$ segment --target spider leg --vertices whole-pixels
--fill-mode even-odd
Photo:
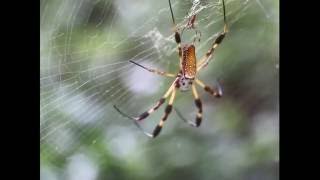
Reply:
[[[134,117],[130,116],[123,112],[115,105],[114,106],[115,109],[123,116],[129,119],[133,120],[133,121],[138,128],[146,135],[150,137],[155,137],[160,131],[161,129],[156,131],[159,131],[156,135],[146,132],[138,123],[138,121],[140,121],[146,118],[152,113],[156,111],[165,101],[167,97],[171,94],[170,102],[169,100],[169,104],[166,108],[165,112],[171,111],[168,106],[171,104],[171,109],[172,107],[173,99],[171,98],[174,98],[175,94],[175,84],[178,79],[177,77],[175,80],[164,95],[156,104],[156,105],[152,107],[152,108],[138,116],[139,117]],[[165,121],[167,117],[164,118],[164,120],[161,121],[164,121]],[[162,127],[163,122],[162,122],[161,127]],[[174,95],[172,95],[173,94],[174,92]],[[158,127],[157,129],[159,129]]]
[[[162,117],[160,121],[153,131],[151,135],[152,138],[154,138],[159,135],[160,132],[163,126],[165,121],[166,121],[172,110],[172,105],[174,101],[176,93],[176,88],[173,89],[169,102],[168,103],[168,104],[165,109],[165,113],[163,117]]]
[[[227,27],[225,11],[225,7],[224,0],[222,0],[223,9],[224,27],[223,32],[220,33],[218,37],[217,37],[212,45],[212,46],[207,52],[200,60],[197,64],[197,71],[198,71],[204,67],[208,64],[213,54],[215,49],[220,45],[228,31]]]
[[[195,104],[198,109],[198,112],[196,116],[196,127],[199,127],[201,123],[202,119],[202,103],[199,97],[198,93],[194,84],[192,84],[192,93],[194,97],[195,100]]]
[[[176,79],[169,88],[163,96],[163,97],[158,100],[154,106],[147,111],[144,112],[137,117],[134,117],[127,115],[119,110],[119,108],[117,108],[114,104],[115,109],[121,114],[126,117],[135,121],[140,121],[146,118],[152,113],[156,111],[165,101],[167,97],[171,94],[175,86],[175,83],[177,79]]]
[[[196,38],[195,36],[194,41],[195,42],[197,38],[198,33],[199,34],[198,41],[199,43],[201,39],[201,31],[200,31],[196,29],[194,29],[196,34]]]
[[[174,25],[173,29],[175,33],[175,40],[178,45],[179,58],[181,62],[182,56],[181,41],[181,37],[179,31],[178,33],[178,29],[176,25],[174,17],[172,8],[171,4],[171,0],[167,0],[169,1],[169,5],[172,18],[173,24]]]
[[[130,60],[129,62],[130,62],[150,72],[153,73],[164,76],[171,77],[176,77],[176,74],[169,73],[155,69],[149,68],[135,62]]]
[[[202,121],[202,103],[199,97],[198,93],[194,84],[192,86],[192,92],[195,102],[195,104],[198,109],[197,115],[196,116],[196,120],[195,122],[188,120],[185,118],[184,118],[182,114],[178,109],[174,108],[174,109],[179,117],[185,122],[194,127],[199,127]]]
[[[217,87],[213,88],[204,84],[202,81],[196,78],[195,81],[198,85],[202,87],[205,91],[212,95],[216,97],[221,97],[223,94],[222,88],[221,87],[219,83],[219,81]]]
[[[195,35],[193,40],[193,44],[196,44],[194,43],[198,40],[199,43],[201,39],[201,31],[200,31],[195,28],[191,28],[195,31]]]
[[[143,113],[136,118],[136,121],[140,121],[144,119],[149,116],[149,115],[157,110],[165,101],[168,96],[174,91],[175,85],[175,80],[174,82],[171,86],[167,91],[163,97],[156,103],[156,105],[147,111]]]
[[[150,136],[150,134],[145,132],[142,127],[138,124],[135,118],[128,115],[123,112],[115,105],[113,105],[116,110],[123,116],[129,119],[133,120],[134,123],[145,135]]]

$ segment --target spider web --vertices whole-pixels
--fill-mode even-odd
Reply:
[[[133,126],[132,122],[120,116],[113,108],[114,103],[130,115],[137,115],[144,111],[159,99],[168,87],[172,79],[151,74],[128,62],[131,60],[149,67],[157,68],[175,73],[178,68],[178,56],[173,34],[171,17],[167,1],[129,0],[58,0],[54,1],[42,0],[40,8],[40,21],[41,39],[40,50],[41,56],[40,69],[41,73],[40,82],[40,136],[42,175],[44,179],[66,177],[70,179],[92,179],[97,176],[100,164],[84,155],[92,149],[108,144],[107,149],[116,157],[125,158],[143,144],[149,139],[142,139],[141,133]],[[198,58],[206,52],[223,27],[223,21],[221,1],[217,0],[195,0],[179,1],[173,0],[172,5],[178,27],[182,29],[192,15],[197,14],[196,26],[201,32],[201,41],[196,43]],[[259,12],[273,23],[277,23],[273,13],[266,5],[257,0],[226,0],[228,26],[232,33],[234,26],[246,16],[251,8],[258,8]],[[228,70],[219,68],[219,63],[212,65],[207,70],[201,76],[206,80],[210,79],[207,75],[218,77],[223,77]],[[189,100],[184,100],[182,95],[177,98],[177,106],[183,105],[182,111],[193,109],[192,96],[188,96]],[[157,111],[145,125],[147,129],[152,129],[162,113]],[[191,29],[182,34],[183,43],[192,42],[195,34]],[[80,168],[87,169],[84,174],[71,173]],[[223,66],[235,67],[231,61],[226,61]],[[171,125],[166,127],[167,132],[172,132],[175,127]],[[100,159],[98,155],[92,155],[95,160]],[[214,59],[223,56],[223,50],[221,55],[215,55]],[[147,150],[138,153],[137,157]],[[274,65],[279,64],[276,59]],[[193,117],[191,113],[186,116]],[[210,83],[216,82],[211,79]],[[278,59],[275,51],[275,58]]]

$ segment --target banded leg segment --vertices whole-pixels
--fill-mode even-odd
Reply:
[[[175,98],[176,92],[176,88],[173,89],[169,102],[168,103],[168,104],[165,109],[165,113],[163,117],[161,119],[159,123],[155,128],[153,131],[152,136],[150,136],[154,138],[159,135],[159,133],[160,133],[165,121],[166,121],[172,110],[172,106]]]
[[[179,58],[181,62],[182,59],[182,55],[181,42],[181,37],[179,32],[178,31],[174,17],[172,8],[171,4],[171,0],[169,0],[169,5],[171,14],[174,27],[173,28],[175,35],[175,40],[178,45]]]
[[[204,67],[208,64],[216,48],[220,45],[228,31],[226,20],[225,9],[225,5],[224,0],[222,0],[223,9],[223,13],[224,25],[223,32],[218,35],[220,36],[217,37],[212,45],[212,46],[207,52],[200,60],[197,65],[197,71],[198,71]]]
[[[182,120],[190,125],[194,127],[199,127],[202,121],[202,111],[203,113],[202,107],[202,103],[199,97],[198,93],[194,84],[192,86],[192,93],[194,98],[195,104],[198,110],[196,117],[195,123],[194,121],[187,120],[178,109],[175,108],[175,110],[177,114],[180,118]]]
[[[152,113],[156,111],[165,101],[167,97],[171,94],[175,87],[175,80],[170,87],[164,95],[156,104],[156,105],[151,108],[147,111],[146,111],[137,117],[133,118],[137,121],[140,121],[146,118]]]
[[[169,77],[176,77],[176,74],[169,73],[155,69],[149,68],[144,66],[140,64],[130,60],[129,62],[130,62],[152,73],[153,73],[164,76]]]
[[[219,35],[215,41],[212,46],[207,52],[200,60],[197,65],[197,71],[198,71],[207,65],[209,62],[215,49],[217,48],[224,38],[227,32],[226,28],[226,24],[224,30],[220,35]]]
[[[195,79],[195,82],[200,86],[207,92],[212,95],[216,97],[221,97],[223,94],[222,88],[221,87],[219,83],[218,82],[218,86],[214,88],[211,88],[211,87],[204,84],[201,80],[197,79]]]
[[[192,92],[195,100],[195,104],[198,109],[198,112],[196,116],[196,121],[195,123],[196,127],[199,127],[202,121],[202,103],[199,97],[198,93],[194,84],[192,86]]]
[[[123,112],[115,105],[114,106],[115,109],[123,116],[129,119],[133,120],[134,124],[146,135],[150,137],[156,137],[160,132],[164,122],[167,118],[171,112],[172,108],[172,106],[175,96],[176,92],[176,88],[175,86],[178,79],[177,77],[164,95],[156,104],[156,105],[147,111],[141,114],[140,116],[136,117],[132,117]],[[156,127],[154,130],[155,131],[151,134],[147,132],[139,125],[138,121],[140,121],[146,118],[152,113],[158,109],[165,101],[166,98],[171,95],[169,102],[166,108],[165,109],[165,114],[162,118],[160,122]]]

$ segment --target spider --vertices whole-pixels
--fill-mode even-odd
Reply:
[[[215,87],[211,87],[207,85],[196,77],[197,73],[203,68],[207,66],[212,56],[214,51],[223,40],[227,32],[227,27],[225,11],[225,5],[224,0],[222,0],[223,14],[224,26],[223,30],[215,40],[211,47],[203,57],[197,62],[194,43],[188,43],[182,44],[180,34],[178,31],[175,21],[171,5],[171,1],[169,0],[169,5],[173,23],[174,36],[178,47],[178,52],[180,63],[180,71],[176,74],[170,73],[159,70],[146,67],[133,61],[130,62],[150,72],[163,76],[175,78],[168,89],[162,97],[158,100],[154,106],[147,111],[144,112],[137,117],[132,117],[128,115],[123,112],[114,104],[114,108],[122,115],[134,121],[135,125],[146,135],[152,138],[154,138],[158,136],[164,125],[164,124],[172,110],[177,90],[184,92],[191,88],[194,99],[195,105],[198,110],[196,116],[195,121],[187,121],[190,125],[195,127],[199,127],[202,121],[202,114],[203,110],[201,101],[197,91],[196,86],[197,85],[204,89],[207,92],[215,97],[222,97],[222,90],[219,84]],[[170,95],[169,101],[166,107],[165,106],[164,114],[159,122],[154,129],[152,133],[149,133],[143,130],[143,128],[137,123],[147,118],[151,114],[157,110],[166,100]],[[175,109],[178,115],[185,121],[180,112]],[[192,25],[194,21],[193,17],[190,21]]]

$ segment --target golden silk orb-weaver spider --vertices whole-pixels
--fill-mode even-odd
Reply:
[[[203,57],[202,56],[198,62],[197,60],[195,50],[194,42],[182,44],[180,34],[177,29],[171,5],[171,1],[169,0],[169,5],[173,23],[174,27],[174,35],[178,48],[178,52],[180,63],[180,71],[176,74],[170,73],[146,67],[133,61],[130,62],[150,72],[158,74],[163,76],[175,78],[169,88],[156,104],[150,109],[141,114],[137,117],[132,117],[128,115],[123,112],[114,104],[114,108],[122,115],[134,121],[135,125],[145,134],[150,137],[154,138],[158,136],[164,124],[172,110],[174,101],[176,96],[176,92],[178,89],[183,92],[189,90],[191,86],[191,88],[195,103],[198,110],[195,120],[195,122],[191,121],[187,121],[190,125],[195,127],[199,127],[202,121],[202,114],[203,110],[201,101],[197,91],[196,86],[197,85],[204,89],[207,92],[216,97],[222,97],[222,90],[220,86],[214,87],[213,88],[207,85],[196,77],[197,73],[203,68],[207,66],[212,56],[214,51],[223,40],[227,32],[227,27],[225,11],[225,5],[224,0],[222,0],[223,13],[224,27],[222,32],[218,36],[213,43],[211,47]],[[143,130],[143,129],[138,122],[141,121],[157,110],[166,100],[170,95],[169,101],[166,107],[163,115],[160,121],[154,129],[152,133],[149,133]],[[193,16],[188,24],[193,27],[195,16]],[[186,121],[182,116],[180,112],[176,110],[179,117]]]

